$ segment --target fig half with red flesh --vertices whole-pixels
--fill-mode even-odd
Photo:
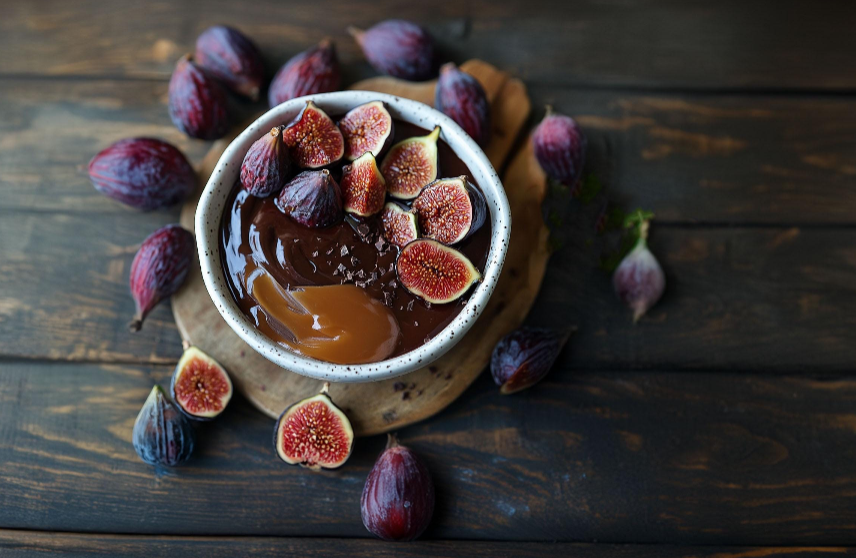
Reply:
[[[481,279],[481,274],[467,257],[457,250],[430,239],[418,239],[411,242],[401,249],[396,261],[396,270],[399,281],[408,291],[430,303],[441,304],[452,302],[461,297],[473,284]]]
[[[438,179],[423,189],[413,203],[413,209],[416,213],[420,229],[425,237],[432,238],[446,244],[455,244],[468,236],[483,224],[486,212],[486,203],[480,193],[468,183],[466,175],[453,178]]]
[[[376,214],[382,210],[386,194],[386,183],[378,168],[374,157],[371,152],[366,152],[351,164],[344,167],[340,185],[342,193],[344,210],[349,213],[364,217]]]
[[[351,162],[367,152],[371,152],[374,157],[379,157],[381,153],[389,147],[394,133],[393,119],[382,101],[373,101],[356,107],[348,112],[339,122],[338,126],[345,140],[345,158]]]
[[[308,101],[305,107],[294,121],[282,131],[283,140],[290,150],[293,159],[301,168],[316,169],[326,166],[339,160],[344,154],[344,139],[339,129],[330,117],[312,101]]]
[[[380,170],[387,182],[388,191],[392,197],[408,200],[416,197],[424,186],[435,180],[438,174],[438,154],[437,143],[440,132],[439,125],[428,135],[406,139],[394,145],[384,159]]]
[[[193,346],[188,346],[185,350],[174,371],[171,382],[171,390],[173,398],[181,411],[191,419],[200,420],[211,420],[220,414],[228,404],[233,394],[233,386],[228,374],[222,366],[214,359],[199,349]]]
[[[321,393],[293,404],[283,412],[277,423],[274,436],[274,443],[277,454],[282,460],[291,465],[298,464],[313,470],[338,468],[346,462],[352,450],[354,437],[353,429],[346,415],[335,405],[327,394],[328,384],[325,385]]]
[[[413,212],[395,202],[388,202],[384,207],[381,217],[383,233],[384,238],[391,244],[402,247],[416,239],[419,235],[416,216]]]

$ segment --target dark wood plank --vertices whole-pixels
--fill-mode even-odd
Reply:
[[[180,556],[188,558],[202,556],[209,558],[242,556],[275,557],[298,555],[309,558],[317,556],[328,558],[369,556],[374,557],[457,557],[524,558],[540,556],[560,556],[630,558],[690,558],[694,557],[729,558],[769,558],[797,556],[804,558],[855,555],[856,549],[841,547],[680,547],[675,546],[580,544],[567,543],[444,541],[419,541],[406,544],[393,544],[375,540],[332,538],[327,539],[255,537],[177,537],[114,535],[98,535],[0,530],[0,547],[6,556],[15,557],[47,554],[104,555],[151,558]]]
[[[226,0],[207,3],[203,11],[190,0],[172,2],[167,10],[157,4],[126,1],[105,3],[94,0],[32,2],[6,1],[0,29],[0,72],[8,74],[103,75],[167,78],[177,57],[191,49],[197,33],[211,24],[229,22],[255,37],[270,60],[271,72],[290,56],[327,35],[336,39],[344,62],[361,62],[361,68],[349,70],[363,75],[368,71],[352,40],[344,32],[348,25],[368,26],[391,15],[424,22],[437,37],[446,56],[463,60],[478,56],[528,79],[544,82],[656,87],[854,89],[856,81],[852,56],[856,43],[852,30],[856,22],[856,7],[845,1],[825,2],[822,7],[796,1],[722,2],[634,0],[620,3],[535,1],[522,6],[512,1],[478,0],[474,2],[399,3],[389,0],[296,2],[258,1],[250,7]]]
[[[614,199],[628,206],[643,206],[655,211],[661,220],[720,224],[750,222],[761,223],[854,224],[856,216],[850,209],[856,202],[856,119],[850,98],[812,98],[688,95],[644,95],[534,86],[531,90],[538,119],[546,102],[578,117],[590,139],[588,168],[599,175]],[[111,81],[58,82],[37,80],[0,80],[0,124],[5,140],[0,146],[0,208],[49,210],[91,213],[133,211],[96,193],[83,170],[91,157],[112,142],[131,135],[158,135],[180,146],[195,161],[200,161],[209,144],[184,138],[170,122],[165,104],[166,84],[161,82],[119,83]],[[239,105],[241,114],[248,115],[262,106]]]
[[[667,271],[668,285],[665,297],[640,324],[633,326],[628,311],[613,297],[610,274],[600,269],[601,241],[591,226],[593,204],[576,210],[570,205],[558,236],[564,242],[550,263],[543,287],[528,322],[560,327],[575,323],[580,329],[563,361],[566,367],[607,369],[650,368],[723,370],[734,369],[779,372],[813,371],[820,372],[850,371],[856,355],[851,333],[856,324],[856,294],[851,287],[856,279],[856,230],[734,228],[708,229],[654,226],[651,245]],[[0,356],[124,362],[173,362],[180,354],[180,341],[167,304],[158,307],[140,333],[130,334],[126,326],[135,309],[127,287],[128,268],[139,243],[156,227],[174,220],[168,213],[119,212],[100,215],[9,212],[0,217],[0,302]]]
[[[438,489],[437,513],[426,539],[629,542],[695,544],[853,545],[856,540],[856,478],[850,473],[856,454],[856,379],[827,380],[738,374],[590,373],[560,367],[540,386],[514,396],[501,396],[486,375],[438,418],[400,431],[400,439],[426,458]],[[3,528],[157,534],[366,537],[359,515],[359,497],[366,474],[385,441],[380,437],[360,439],[349,463],[337,472],[316,474],[278,462],[269,444],[273,424],[239,398],[220,420],[201,427],[199,451],[186,466],[160,474],[137,460],[129,441],[133,420],[154,379],[164,380],[170,368],[54,364],[46,365],[5,363],[0,369],[0,521]]]

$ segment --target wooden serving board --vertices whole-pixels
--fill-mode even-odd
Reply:
[[[512,232],[507,257],[496,289],[479,320],[453,349],[430,366],[401,377],[372,383],[334,384],[330,389],[330,396],[349,416],[357,435],[369,435],[389,431],[430,417],[454,401],[488,365],[492,349],[501,337],[521,324],[533,303],[541,284],[549,255],[547,244],[548,231],[542,220],[541,206],[546,190],[545,178],[533,157],[527,140],[508,166],[503,180],[512,210]],[[232,331],[218,313],[205,288],[198,266],[181,291],[173,297],[172,306],[178,327],[184,338],[213,356],[228,369],[236,386],[252,403],[269,416],[276,417],[291,403],[319,392],[322,382],[287,371],[266,360],[247,345]],[[471,60],[460,67],[480,81],[490,99],[493,133],[486,152],[496,169],[502,169],[530,111],[530,102],[523,83],[483,61]],[[386,77],[363,80],[350,88],[378,91],[433,104],[435,82],[412,83]],[[214,144],[199,168],[200,181],[204,184],[231,139],[224,139]],[[198,198],[190,201],[182,208],[181,224],[192,231]]]

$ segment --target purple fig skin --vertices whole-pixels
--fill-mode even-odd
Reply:
[[[146,211],[173,205],[183,200],[192,193],[196,185],[196,175],[191,165],[182,153],[172,145],[158,139],[141,137],[121,140],[101,151],[90,162],[88,168],[89,174],[95,189],[109,197],[135,208]]]
[[[287,148],[282,139],[281,129],[277,127],[252,144],[243,161],[240,174],[241,185],[252,195],[258,197],[266,197],[280,190],[291,171],[291,163]]]
[[[475,78],[460,70],[452,63],[446,63],[441,69],[435,92],[435,108],[448,116],[464,129],[480,146],[484,146],[488,143],[490,135],[490,107],[484,90],[479,82]]]
[[[252,100],[257,100],[264,81],[264,63],[258,48],[251,40],[238,30],[227,26],[214,26],[207,29],[197,37],[195,55],[196,62],[233,91]]]
[[[128,328],[133,332],[139,331],[147,315],[159,302],[177,292],[185,281],[193,255],[194,247],[194,239],[192,234],[178,225],[168,225],[156,231],[144,240],[132,263],[130,273],[130,290],[136,304],[136,313]]]
[[[272,108],[291,99],[307,95],[330,92],[338,90],[340,86],[340,67],[334,44],[329,40],[325,39],[316,46],[294,56],[280,69],[274,77],[268,92],[269,103]]]
[[[665,275],[659,263],[647,246],[647,235],[649,223],[645,220],[640,226],[640,236],[635,246],[624,258],[616,269],[613,276],[613,283],[614,289],[619,298],[633,310],[633,321],[636,322],[660,299],[665,289]]]
[[[552,113],[552,108],[548,106],[546,116],[536,128],[532,136],[532,142],[535,155],[538,162],[546,174],[551,178],[571,188],[575,187],[581,175],[584,163],[587,145],[587,139],[580,127],[571,117]]]
[[[390,435],[386,449],[379,457],[368,476],[361,497],[361,515],[363,523],[368,531],[382,539],[392,541],[411,541],[420,536],[430,523],[433,513],[435,501],[434,485],[429,471],[422,460],[408,448],[399,445],[394,436]]]
[[[207,140],[219,139],[225,135],[228,130],[228,107],[226,93],[220,84],[210,75],[192,60],[191,56],[187,55],[180,59],[172,75],[169,85],[169,111],[171,119],[178,129],[190,137]]]
[[[545,377],[552,367],[567,341],[571,332],[562,332],[545,328],[523,327],[513,331],[500,340],[493,351],[490,364],[491,373],[497,385],[501,386],[501,393],[510,394],[530,387]]]
[[[360,46],[369,63],[378,71],[391,76],[412,81],[423,81],[433,77],[435,68],[434,57],[434,41],[428,32],[420,26],[412,22],[398,19],[384,20],[365,31],[349,26],[348,31],[355,39]]]
[[[275,201],[277,208],[295,221],[304,226],[312,228],[326,228],[342,220],[344,215],[342,197],[340,188],[327,169],[313,171],[305,171],[299,174],[285,185]]]
[[[135,422],[132,433],[132,441],[135,451],[143,462],[155,466],[175,467],[189,459],[193,451],[196,439],[195,431],[187,418],[176,409],[176,405],[169,401],[161,387],[156,385],[145,402]]]

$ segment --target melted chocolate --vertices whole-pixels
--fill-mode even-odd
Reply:
[[[349,216],[342,222],[326,229],[310,229],[297,224],[278,210],[273,197],[259,198],[251,196],[236,183],[226,203],[222,220],[220,237],[223,269],[233,297],[241,310],[264,334],[276,341],[281,337],[260,314],[261,310],[255,301],[245,292],[243,276],[247,258],[251,258],[286,288],[353,283],[390,307],[399,323],[402,335],[392,356],[398,356],[419,347],[446,327],[460,312],[468,297],[443,305],[427,303],[411,294],[398,283],[394,265],[399,249],[383,240],[379,216],[358,220]],[[487,219],[481,228],[455,247],[466,255],[481,272],[485,270],[491,235],[490,223]],[[466,166],[442,140],[438,142],[439,177],[470,175]],[[429,131],[405,122],[395,121],[394,143],[415,136],[426,135]],[[341,175],[341,165],[331,171],[338,182]]]

